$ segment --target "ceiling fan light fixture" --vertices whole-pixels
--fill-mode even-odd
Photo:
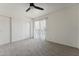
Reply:
[[[30,3],[30,7],[25,11],[27,12],[31,9],[35,8],[36,9],[41,10],[45,10],[42,8],[34,5],[34,3]]]

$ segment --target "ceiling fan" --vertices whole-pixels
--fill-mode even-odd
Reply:
[[[32,8],[34,8],[40,10],[45,10],[42,8],[37,6],[33,3],[30,3],[30,4],[29,8],[25,11],[27,12]]]

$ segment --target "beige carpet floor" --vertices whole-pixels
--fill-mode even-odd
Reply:
[[[79,49],[74,48],[62,45],[54,43],[49,42],[44,40],[40,40],[31,39],[27,40],[23,40],[15,42],[11,44],[7,44],[3,45],[0,46],[0,56],[79,56]]]

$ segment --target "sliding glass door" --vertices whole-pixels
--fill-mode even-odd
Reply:
[[[41,39],[45,39],[46,33],[46,20],[40,20],[40,37]]]
[[[40,20],[34,21],[34,39],[43,39],[44,41],[46,34],[46,20],[44,19],[42,20]]]
[[[34,39],[40,39],[40,25],[39,21],[35,21],[34,24]]]

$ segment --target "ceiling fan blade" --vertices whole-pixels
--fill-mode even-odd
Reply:
[[[30,6],[26,11],[27,13],[30,9]]]
[[[45,10],[43,8],[36,6],[34,6],[35,8],[41,10]]]

